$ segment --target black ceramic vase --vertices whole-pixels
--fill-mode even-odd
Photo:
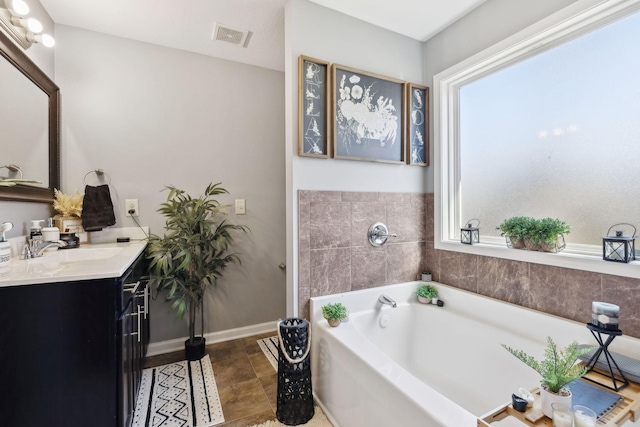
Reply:
[[[185,342],[185,353],[187,361],[194,361],[199,360],[205,355],[205,351],[206,339],[203,337],[195,337],[192,343],[189,338]]]

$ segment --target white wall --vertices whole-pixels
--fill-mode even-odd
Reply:
[[[345,160],[305,158],[297,156],[298,56],[303,55],[423,85],[422,43],[414,40],[363,22],[305,0],[289,0],[285,13],[285,57],[287,110],[286,115],[287,213],[287,258],[289,267],[287,277],[287,309],[289,314],[296,314],[297,260],[298,245],[297,190],[317,190],[407,192],[422,192],[426,190],[425,171],[430,168]]]
[[[111,191],[118,227],[129,227],[137,225],[124,213],[124,199],[139,198],[140,224],[150,226],[152,233],[163,234],[165,220],[155,211],[168,195],[163,186],[174,185],[196,195],[200,194],[209,182],[221,182],[231,195],[220,200],[231,204],[235,198],[246,199],[247,216],[229,215],[230,221],[247,225],[252,229],[250,234],[238,237],[237,251],[242,253],[242,266],[228,268],[206,309],[210,317],[204,328],[211,332],[274,321],[285,314],[285,274],[278,266],[285,258],[285,211],[283,142],[284,136],[284,73],[115,37],[66,26],[57,26],[56,81],[61,88],[62,110],[62,187],[64,192],[84,191],[83,178],[88,171],[101,167],[111,178]],[[187,336],[185,321],[174,322],[168,305],[159,299],[152,304],[152,342]],[[89,184],[97,183],[94,174],[87,178]]]

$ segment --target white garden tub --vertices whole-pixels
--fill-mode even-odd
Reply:
[[[417,302],[415,292],[421,281],[311,298],[312,348],[312,379],[314,394],[336,427],[442,426],[447,427],[477,427],[477,418],[511,399],[511,394],[521,387],[532,388],[539,385],[539,375],[503,349],[501,343],[524,350],[538,358],[542,357],[548,335],[562,348],[574,340],[580,343],[596,344],[585,325],[471,293],[434,282],[446,306],[424,305]],[[342,302],[350,310],[350,320],[333,329],[322,317],[322,304]],[[640,340],[621,335],[611,344],[610,350],[636,358],[640,355]],[[377,298],[384,293],[397,302],[397,308],[379,303]],[[583,309],[590,314],[590,304]]]

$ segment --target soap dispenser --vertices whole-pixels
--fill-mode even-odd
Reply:
[[[10,230],[13,228],[13,224],[10,222],[4,222],[0,227],[1,236],[0,239],[0,270],[9,266],[9,263],[11,259],[11,249],[10,242],[7,241],[5,234],[5,232]]]
[[[30,236],[31,246],[34,248],[41,244],[43,240],[43,238],[40,223],[45,220],[31,220],[32,226],[31,224]]]
[[[60,232],[58,228],[54,226],[54,218],[48,218],[48,226],[43,228],[42,229],[42,238],[44,242],[59,241],[60,239]],[[59,247],[52,245],[47,248],[46,251],[56,251]]]

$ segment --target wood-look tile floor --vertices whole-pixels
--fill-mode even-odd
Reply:
[[[207,345],[206,349],[211,361],[224,416],[225,422],[215,427],[245,427],[275,419],[277,387],[277,374],[257,343],[257,340],[275,335],[274,331],[272,332],[230,341]],[[184,351],[146,357],[145,368],[158,366],[178,361],[184,360]]]

